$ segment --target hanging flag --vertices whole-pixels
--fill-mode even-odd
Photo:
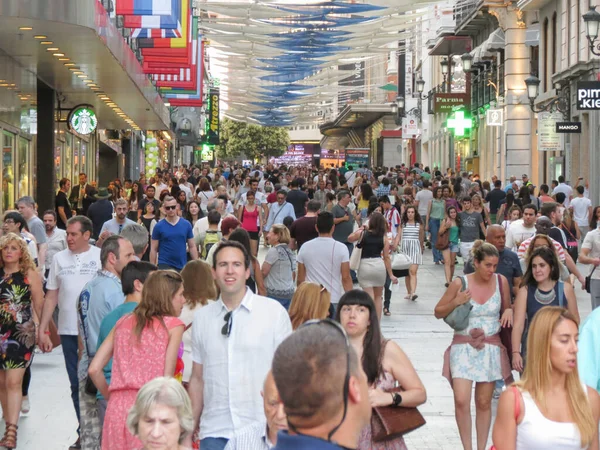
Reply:
[[[182,16],[181,31],[181,37],[177,38],[138,38],[138,46],[141,48],[183,48],[187,46],[188,42],[188,28],[191,27],[191,17],[190,0],[182,0],[182,10],[188,12]]]
[[[202,106],[204,69],[203,59],[204,61],[204,43],[199,36],[198,53],[198,63],[196,68],[197,72],[196,75],[198,82],[195,92],[188,92],[176,90],[171,91],[164,94],[164,98],[168,99],[172,106]]]
[[[175,75],[165,74],[153,74],[152,77],[155,82],[157,87],[165,87],[173,89],[196,89],[198,81],[197,76],[197,67],[199,62],[201,42],[201,38],[199,37],[196,28],[195,33],[195,39],[193,40],[192,55],[193,53],[192,65],[186,68],[181,68],[180,73]]]
[[[146,15],[150,16],[159,15],[170,15],[172,11],[172,0],[116,0],[116,15]]]
[[[192,19],[192,26],[188,28],[188,45],[184,48],[148,48],[142,49],[143,61],[143,71],[147,74],[157,73],[166,74],[175,74],[179,73],[179,69],[192,66],[192,57],[193,53],[192,48],[192,37],[198,30],[198,18]]]
[[[171,0],[172,4],[172,10],[171,14],[167,16],[157,15],[153,16],[143,15],[128,15],[124,16],[124,27],[131,28],[131,36],[135,38],[178,38],[183,36],[181,34],[182,30],[181,19],[185,13],[181,0]]]

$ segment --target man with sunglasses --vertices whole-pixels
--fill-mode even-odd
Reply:
[[[192,334],[192,357],[194,362],[188,390],[191,400],[195,425],[194,430],[199,430],[200,446],[201,450],[223,450],[234,434],[263,416],[263,402],[260,394],[263,382],[271,366],[272,358],[277,347],[292,331],[291,323],[286,310],[276,301],[254,294],[245,284],[250,274],[250,258],[246,250],[240,243],[233,241],[224,241],[215,249],[213,263],[213,276],[221,292],[220,299],[199,310],[193,321]],[[191,448],[191,436],[183,445]]]
[[[367,377],[354,351],[344,330],[339,323],[326,319],[308,322],[299,328],[279,345],[273,359],[272,370],[276,385],[287,416],[289,432],[280,431],[275,450],[320,450],[353,449],[357,448],[361,431],[370,423],[371,409]]]
[[[179,217],[177,213],[178,203],[172,196],[166,196],[163,201],[166,217],[158,222],[154,228],[152,234],[150,258],[150,262],[158,266],[160,270],[171,269],[179,272],[185,265],[187,261],[186,244],[187,244],[192,260],[198,259],[198,252],[194,240],[191,224],[186,220]]]

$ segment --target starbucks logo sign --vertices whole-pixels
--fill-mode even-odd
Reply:
[[[91,109],[90,105],[79,105],[72,109],[68,117],[68,121],[70,128],[79,134],[84,135],[91,134],[97,127],[98,121],[95,112]]]

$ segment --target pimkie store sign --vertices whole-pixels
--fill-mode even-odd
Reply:
[[[435,93],[434,96],[434,113],[450,113],[454,111],[458,108],[464,107],[468,106],[470,100],[468,94],[464,93]]]
[[[577,110],[600,110],[600,81],[581,81],[577,83]]]

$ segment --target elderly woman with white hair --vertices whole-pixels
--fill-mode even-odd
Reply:
[[[127,424],[130,432],[142,442],[143,446],[140,450],[188,450],[180,443],[193,431],[193,423],[191,402],[187,393],[180,383],[172,377],[158,377],[145,384],[138,392],[135,403],[129,412],[127,419]]]

